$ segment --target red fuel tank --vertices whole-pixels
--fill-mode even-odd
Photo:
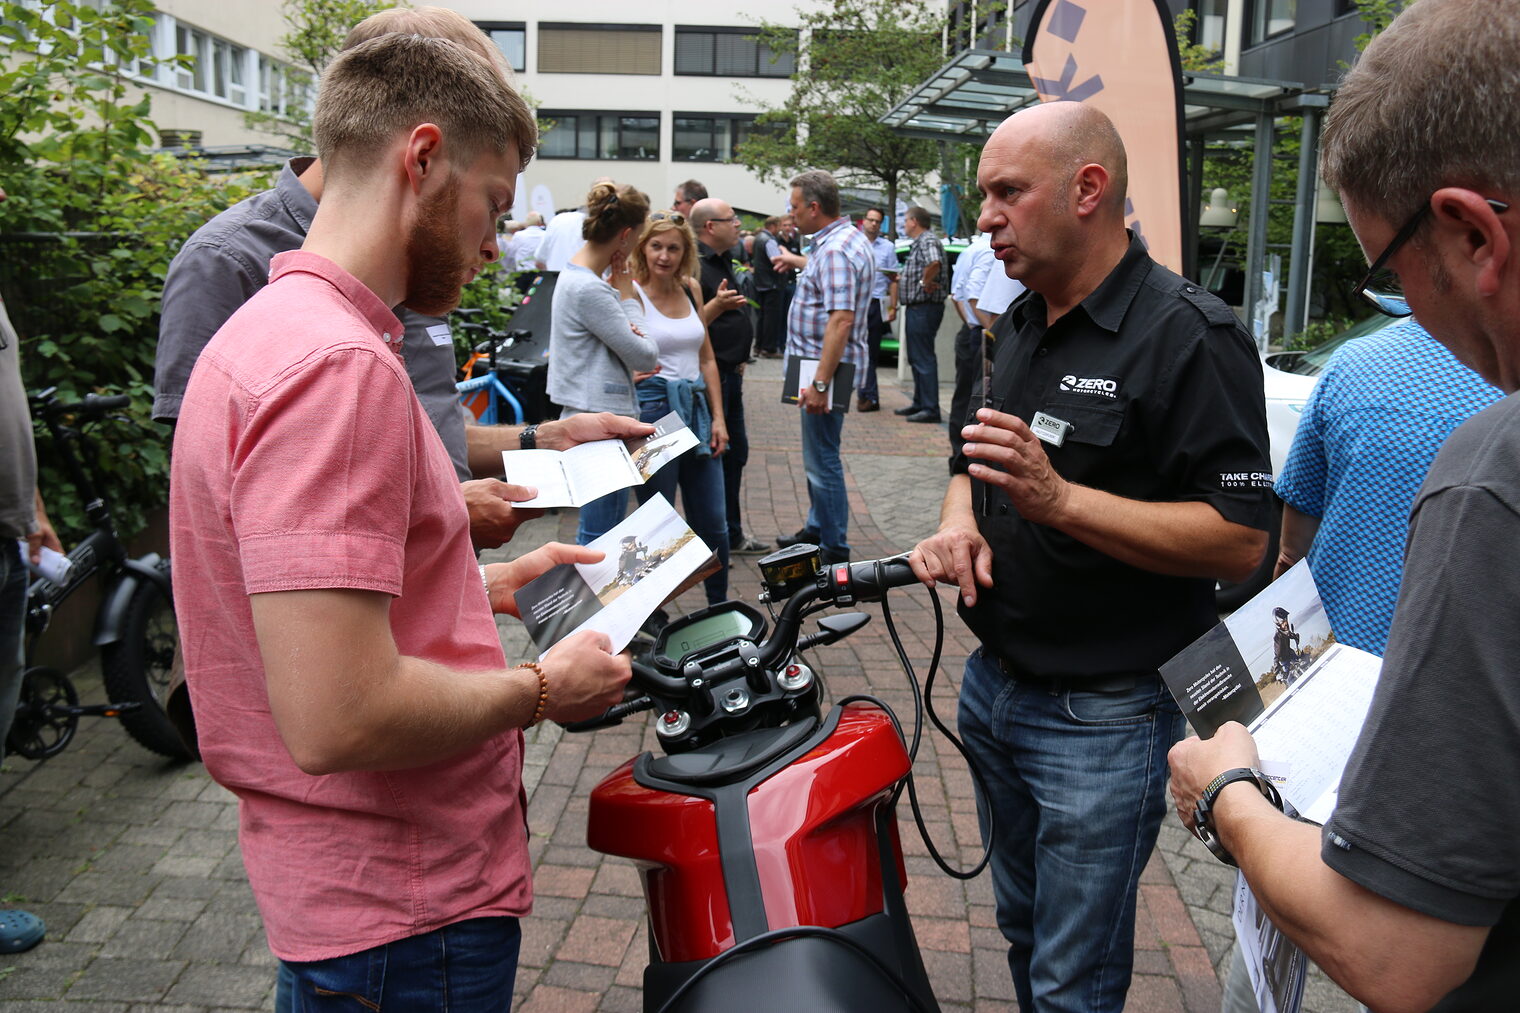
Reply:
[[[881,911],[882,882],[876,816],[911,765],[892,719],[877,706],[858,701],[839,709],[836,727],[824,741],[750,790],[745,801],[767,922],[771,929],[801,925],[840,926]],[[680,962],[710,958],[734,944],[735,939],[720,859],[714,803],[704,798],[646,787],[635,780],[631,760],[606,777],[592,793],[588,818],[588,845],[597,851],[635,860],[643,881],[654,940],[663,961]],[[887,820],[899,881],[906,882],[895,818]]]

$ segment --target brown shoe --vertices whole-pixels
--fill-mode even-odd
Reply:
[[[861,413],[875,412],[880,410],[879,403],[875,400],[862,398],[858,398],[857,403],[857,411]]]

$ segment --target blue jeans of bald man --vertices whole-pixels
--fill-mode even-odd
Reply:
[[[1167,750],[1184,732],[1181,715],[1156,673],[1137,673],[1133,687],[1103,691],[1064,688],[1007,676],[997,662],[978,649],[967,659],[960,697],[959,728],[987,780],[987,795],[977,797],[984,840],[990,808],[996,822],[995,850],[991,866],[999,927],[1009,943],[1009,967],[1021,1009],[1029,1013],[1121,1013],[1132,973],[1136,895],[1140,874],[1151,855],[1166,811]]]

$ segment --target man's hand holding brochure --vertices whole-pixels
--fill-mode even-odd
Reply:
[[[663,466],[698,444],[697,438],[673,411],[656,422],[654,434],[625,440],[609,439],[582,444],[564,451],[544,450],[505,451],[502,456],[506,482],[537,489],[537,497],[514,504],[520,508],[578,507],[615,491],[643,483]]]
[[[1190,784],[1227,768],[1249,768],[1265,776],[1280,796],[1284,813],[1322,825],[1335,808],[1341,775],[1365,720],[1381,668],[1381,658],[1336,642],[1306,562],[1300,562],[1256,597],[1162,667],[1160,673],[1187,718],[1208,746],[1190,755],[1211,769],[1204,774],[1173,767],[1173,794],[1180,817],[1193,832],[1199,800]],[[1276,929],[1257,903],[1243,877],[1237,877],[1233,921],[1258,1004],[1264,1013],[1295,1013],[1301,1006],[1306,973],[1305,955]]]

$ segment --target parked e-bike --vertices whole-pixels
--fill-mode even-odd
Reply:
[[[633,859],[639,869],[648,905],[650,960],[643,983],[646,1013],[799,1011],[938,1011],[903,900],[906,876],[896,821],[896,802],[905,785],[919,815],[910,775],[919,736],[917,720],[909,742],[891,709],[871,696],[845,697],[822,715],[819,679],[798,652],[836,641],[863,627],[871,617],[859,611],[825,617],[818,632],[798,636],[805,617],[834,608],[879,601],[896,644],[887,591],[918,582],[904,557],[819,567],[817,547],[799,544],[761,559],[765,601],[784,602],[768,636],[766,616],[744,602],[725,602],[669,622],[634,666],[634,696],[573,731],[606,726],[640,710],[653,710],[662,757],[647,752],[616,769],[591,794],[587,841],[594,850]],[[931,853],[950,874],[969,879],[986,864],[963,874],[947,867],[925,834]],[[898,651],[920,705],[923,701],[899,642]],[[929,706],[929,718],[962,750]]]

